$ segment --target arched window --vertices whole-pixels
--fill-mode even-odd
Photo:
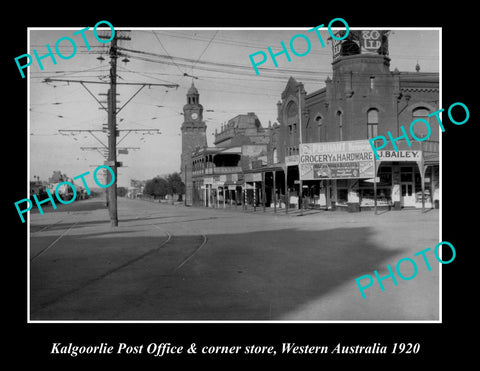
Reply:
[[[342,141],[343,139],[343,115],[341,111],[337,111],[336,116],[337,114],[337,121],[339,129],[339,140]]]
[[[316,125],[317,127],[317,133],[318,141],[321,142],[325,141],[326,140],[325,135],[325,125],[323,124],[323,120],[322,116],[318,115],[315,118]]]
[[[368,139],[378,136],[378,110],[374,108],[368,110],[367,115],[367,135]]]
[[[276,148],[274,148],[273,151],[273,163],[278,163],[278,152]]]
[[[417,107],[419,108],[415,108],[412,112],[412,121],[416,120],[417,119],[422,119],[429,123],[429,119],[428,115],[430,114],[430,110],[424,107]],[[413,131],[414,135],[418,138],[422,138],[426,136],[428,132],[428,128],[427,127],[424,123],[420,122],[419,122],[413,125]]]

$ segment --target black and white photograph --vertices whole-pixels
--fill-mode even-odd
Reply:
[[[12,308],[32,351],[45,361],[110,360],[183,360],[289,360],[398,359],[419,360],[460,347],[450,335],[460,319],[457,310],[471,311],[471,304],[462,303],[461,285],[466,284],[472,246],[466,246],[475,212],[474,191],[463,176],[474,172],[472,148],[475,107],[468,87],[473,81],[465,67],[469,52],[464,47],[469,28],[457,29],[458,48],[451,23],[390,19],[385,12],[381,22],[339,11],[318,14],[318,21],[251,21],[167,22],[121,18],[95,11],[84,19],[39,20],[19,25],[21,44],[8,43],[8,77],[16,87],[8,98],[17,112],[15,133],[4,136],[17,148],[9,175],[14,183],[7,208],[15,243],[14,255],[20,299]]]
[[[227,321],[433,321],[441,320],[439,265],[432,248],[439,242],[439,211],[441,207],[440,128],[433,114],[441,109],[439,82],[441,29],[345,29],[346,20],[337,20],[330,29],[154,29],[110,30],[110,24],[99,24],[97,29],[84,31],[87,43],[71,29],[31,30],[30,44],[41,57],[49,52],[44,45],[55,45],[56,55],[71,56],[69,60],[42,58],[43,70],[30,66],[30,161],[29,165],[31,202],[30,219],[30,320]],[[26,200],[17,206],[27,209]]]

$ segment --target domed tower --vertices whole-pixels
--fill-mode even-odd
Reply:
[[[203,119],[203,107],[199,102],[199,93],[193,83],[187,93],[187,103],[183,106],[184,121],[181,126],[182,138],[181,171],[182,180],[185,184],[186,188],[186,204],[191,205],[192,203],[192,192],[193,188],[192,175],[192,164],[191,155],[198,147],[202,148],[207,146],[206,131],[206,125]]]
[[[389,32],[384,30],[356,30],[350,32],[346,39],[334,42],[332,67],[333,71],[332,79],[326,82],[329,112],[326,116],[326,121],[331,125],[327,128],[329,141],[345,141],[369,139],[378,135],[386,135],[386,130],[395,126],[395,119],[396,105],[394,77],[390,71],[390,61],[388,47],[388,38]]]

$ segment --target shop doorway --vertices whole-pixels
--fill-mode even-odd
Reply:
[[[402,182],[401,185],[401,206],[404,207],[415,207],[415,197],[414,186],[413,182]]]

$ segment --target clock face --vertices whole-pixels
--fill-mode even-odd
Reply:
[[[192,113],[191,116],[191,118],[195,120],[196,119],[198,118],[198,114],[196,113]]]

